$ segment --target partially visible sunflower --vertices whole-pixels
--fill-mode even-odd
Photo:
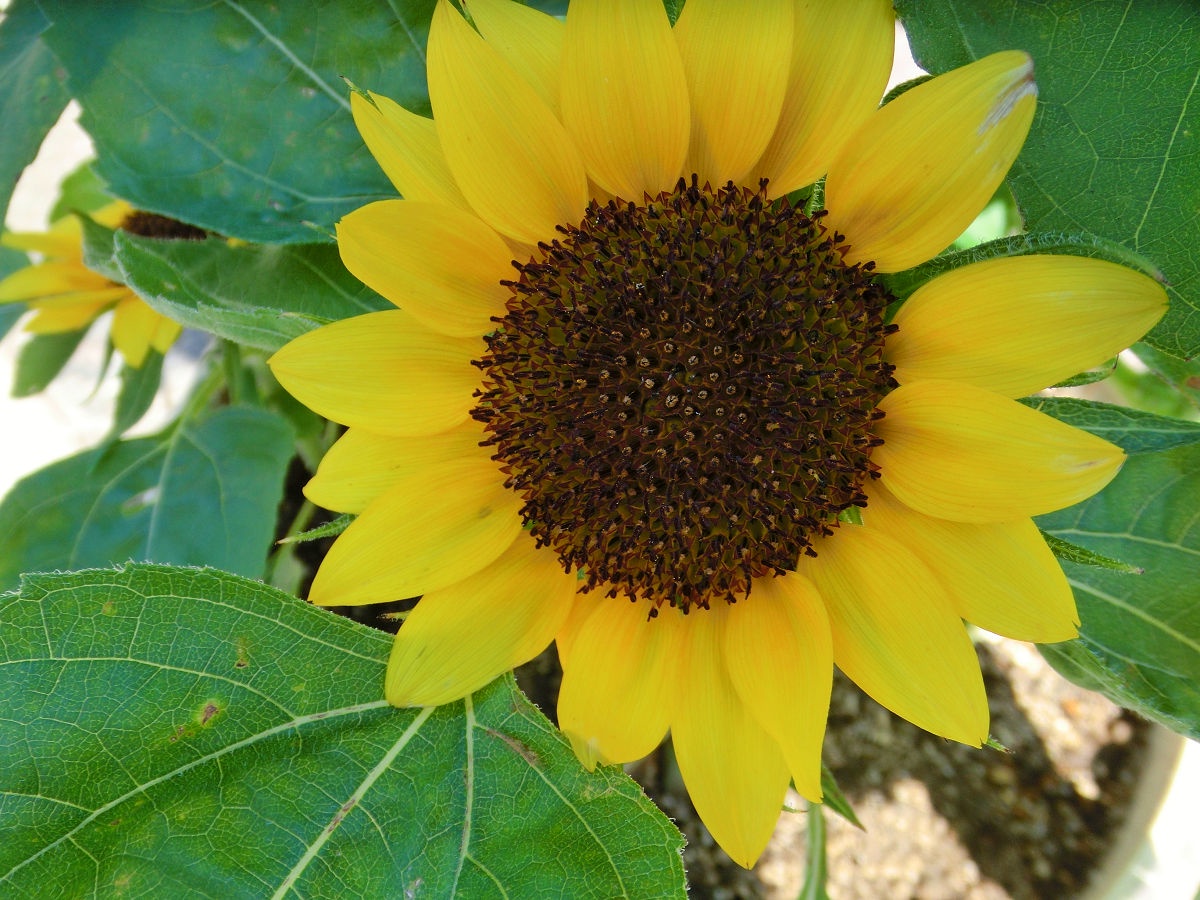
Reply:
[[[1086,499],[1117,473],[1121,450],[1015,401],[1101,361],[1142,335],[1165,311],[1165,291],[1148,277],[1103,261],[1038,255],[976,263],[926,283],[887,321],[893,298],[875,276],[928,261],[963,231],[999,186],[1026,136],[1037,100],[1030,58],[1004,51],[918,85],[879,109],[892,55],[891,3],[689,0],[672,28],[659,0],[573,0],[564,23],[508,0],[469,0],[474,28],[444,0],[432,20],[427,56],[432,122],[375,95],[351,98],[358,129],[404,199],[370,203],[338,224],[339,248],[350,271],[402,308],[340,321],[295,339],[270,361],[282,384],[311,408],[349,427],[305,490],[315,503],[359,516],[334,545],[311,587],[315,604],[361,604],[424,595],[398,633],[385,681],[388,700],[399,706],[451,703],[556,642],[563,668],[558,721],[586,765],[626,762],[649,753],[670,729],[685,785],[714,837],[740,865],[752,866],[770,836],[790,779],[807,799],[820,800],[820,756],[834,663],[884,706],[931,732],[978,747],[988,737],[988,702],[964,620],[1017,639],[1060,642],[1077,634],[1071,588],[1030,518]],[[825,210],[807,216],[784,197],[824,176]]]
[[[0,280],[0,303],[26,303],[34,313],[23,327],[30,332],[40,334],[66,333],[81,330],[107,311],[112,311],[111,341],[130,367],[141,368],[150,349],[165,353],[183,330],[179,324],[153,310],[131,289],[89,269],[84,262],[81,224],[76,214],[68,214],[56,220],[46,232],[12,232],[0,236],[2,245],[41,255],[40,260]],[[125,201],[116,201],[90,214],[93,220],[108,227],[144,232],[147,221],[161,218],[136,211]]]

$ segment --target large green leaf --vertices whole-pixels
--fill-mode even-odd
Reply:
[[[189,327],[201,329],[245,345],[273,351],[292,338],[328,321],[390,307],[387,302],[348,273],[333,245],[237,246],[220,240],[164,242],[119,232],[114,239],[115,255],[123,280],[156,310]]]
[[[1031,231],[1089,232],[1122,243],[1159,266],[1165,274],[1173,306],[1147,339],[1157,348],[1183,358],[1200,354],[1200,187],[1200,7],[1192,0],[1140,0],[1136,2],[1067,3],[1012,0],[898,0],[897,4],[918,61],[931,72],[941,72],[1002,49],[1026,49],[1034,58],[1039,92],[1039,110],[1023,152],[1012,170],[1011,186]]]
[[[1105,403],[1070,397],[1031,397],[1022,402],[1071,425],[1088,431],[1115,444],[1129,454],[1153,452],[1200,442],[1200,422],[1162,416],[1151,413]]]
[[[113,191],[142,209],[167,215],[230,236],[264,242],[309,242],[322,239],[319,231],[353,208],[394,192],[353,127],[344,77],[421,112],[428,111],[423,52],[434,0],[385,4],[369,0],[314,0],[277,4],[192,0],[130,0],[117,4],[42,0],[42,7],[53,24],[44,38],[67,69],[72,92],[83,108],[82,123],[95,140],[99,158],[97,169]]]
[[[253,577],[261,575],[271,545],[284,474],[293,451],[292,430],[282,418],[266,410],[226,407],[201,422],[179,425],[160,436],[119,442],[61,460],[20,480],[0,504],[0,587],[12,588],[22,572],[114,564],[131,559],[186,564],[210,564]]]
[[[15,0],[4,13],[0,26],[0,121],[3,125],[3,138],[0,142],[0,224],[4,221],[14,186],[25,167],[34,159],[45,136],[65,108],[69,98],[61,79],[63,74],[56,59],[43,42],[42,34],[49,23],[32,0]]]
[[[1112,485],[1083,504],[1037,519],[1040,527],[1058,538],[1144,569],[1141,575],[1120,574],[1104,568],[1062,563],[1074,588],[1082,622],[1079,640],[1042,648],[1048,659],[1068,677],[1193,738],[1200,739],[1200,519],[1200,445],[1190,444],[1167,452],[1131,455]]]
[[[0,831],[0,892],[6,896],[260,897],[680,897],[684,896],[680,835],[618,768],[585,774],[565,741],[506,678],[462,702],[437,709],[392,710],[380,697],[390,638],[324,612],[266,586],[209,570],[132,565],[122,569],[26,577],[20,594],[0,598]]]

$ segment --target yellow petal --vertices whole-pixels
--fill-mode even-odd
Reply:
[[[548,108],[557,112],[559,103],[560,67],[564,38],[564,22],[538,10],[510,0],[470,0],[463,4],[481,34],[509,65],[531,85]]]
[[[903,305],[894,319],[900,330],[886,339],[885,359],[896,366],[896,378],[902,382],[945,379],[971,384],[1014,398],[1025,396],[1102,362],[1139,339],[1167,310],[1167,296],[1161,285],[1143,274],[1106,261],[1070,256],[1035,255],[986,261],[952,270],[918,289]]]
[[[412,476],[414,472],[441,461],[467,458],[490,457],[490,453],[479,445],[485,436],[482,426],[471,420],[444,433],[416,438],[377,434],[360,428],[351,428],[325,453],[314,476],[304,488],[304,495],[315,504],[340,512],[359,513],[371,502],[401,479]]]
[[[829,708],[833,663],[829,627],[822,601],[810,580],[792,572],[784,576],[755,579],[750,595],[729,608],[725,644],[730,676],[740,698],[761,727],[780,745],[798,792],[813,802],[821,801],[821,749]]]
[[[726,0],[688,0],[674,28],[683,61],[692,102],[691,141],[685,172],[699,174],[701,184],[707,181],[715,187],[730,181],[740,182],[757,163],[776,128],[786,89],[792,56],[793,28],[792,0],[757,0],[752,4],[731,3]]]
[[[386,676],[386,697],[393,706],[433,706],[455,701],[485,686],[501,674],[537,656],[550,643],[570,609],[576,583],[575,574],[565,572],[553,552],[536,549],[532,538],[521,537],[490,565],[460,582],[426,593],[402,625],[393,644]]]
[[[853,3],[832,3],[827,0],[794,0],[795,30],[788,86],[774,135],[748,181],[755,185],[762,176],[770,180],[769,196],[778,197],[818,180],[853,133],[877,109],[891,70],[895,38],[895,18],[890,0],[859,0]]]
[[[127,290],[98,274],[84,267],[79,261],[51,261],[25,267],[14,272],[0,281],[0,302],[20,301],[24,302],[67,294],[110,290],[115,287]]]
[[[482,570],[509,548],[521,532],[519,496],[503,487],[503,476],[491,460],[453,459],[421,468],[395,482],[391,489],[375,499],[336,541],[321,565],[311,588],[310,601],[319,605],[353,605],[389,601],[417,596],[459,582]]]
[[[159,315],[150,339],[151,347],[161,354],[165,354],[179,337],[182,331],[182,325],[164,316]]]
[[[619,4],[600,0],[576,0],[569,6],[563,64],[562,107],[564,124],[581,151],[590,176],[608,192],[626,200],[640,202],[646,193],[653,195],[672,188],[679,177],[688,148],[690,125],[687,84],[676,43],[661,0],[631,0]]]
[[[750,869],[765,848],[780,814],[789,780],[788,766],[777,744],[748,711],[731,683],[723,645],[727,607],[718,603],[709,610],[695,610],[686,617],[687,647],[682,657],[686,662],[672,722],[672,735],[679,769],[695,808],[715,840],[737,864]]]
[[[932,733],[978,747],[988,736],[988,707],[977,657],[961,621],[934,573],[910,551],[881,531],[868,526],[847,525],[815,543],[816,559],[803,558],[798,569],[816,584],[829,617],[835,663],[871,697],[900,716]]]
[[[408,111],[387,97],[372,93],[367,98],[354,90],[351,94],[351,109],[355,123],[368,148],[402,197],[415,201],[441,203],[466,211],[470,208],[454,180],[445,160],[436,123],[432,120]]]
[[[562,656],[563,675],[558,704],[559,726],[572,742],[579,759],[591,770],[598,763],[625,763],[645,756],[661,742],[669,725],[674,685],[679,679],[678,663],[683,622],[679,611],[667,607],[650,619],[651,604],[645,601],[631,602],[624,597],[606,598],[597,591],[579,597],[579,603],[595,605],[579,628],[568,656]]]
[[[999,52],[918,85],[873,114],[845,145],[830,166],[826,182],[827,226],[848,236],[850,262],[875,261],[878,272],[897,272],[932,258],[961,234],[992,196],[1013,163],[1028,132],[1037,100],[1031,59],[1020,51]]]
[[[905,504],[928,515],[964,522],[1012,521],[1065,508],[1097,493],[1113,478],[1124,460],[1124,453],[1114,445],[1007,398],[975,387],[951,382],[918,382],[898,387],[878,405],[886,414],[875,430],[884,443],[873,451],[872,460],[881,467],[884,485]]]
[[[1077,637],[1078,617],[1072,591],[1058,562],[1031,519],[997,523],[960,523],[929,517],[912,510],[893,497],[882,484],[875,482],[867,487],[869,502],[862,515],[867,526],[887,533],[913,552],[937,574],[959,616],[989,631],[1012,639],[1050,643]]]
[[[516,277],[508,245],[489,227],[472,214],[445,205],[402,200],[388,200],[369,204],[346,215],[337,225],[340,258],[352,274],[434,331],[457,337],[481,336],[496,329],[490,317],[503,315],[510,291],[500,284],[501,279]]]
[[[74,295],[71,302],[61,304],[45,301],[34,302],[31,306],[34,314],[24,326],[25,331],[36,334],[49,334],[76,331],[86,326],[109,309],[117,297],[94,299],[94,294]],[[125,294],[125,288],[120,288],[120,294]]]
[[[341,320],[307,333],[289,342],[267,361],[275,376],[294,397],[321,415],[350,426],[359,426],[384,434],[416,436],[440,433],[464,422],[475,403],[472,395],[480,383],[479,372],[470,362],[483,354],[482,340],[447,337],[425,329],[411,315],[399,310],[388,310]]]
[[[557,224],[578,224],[586,207],[586,176],[580,156],[556,118],[534,90],[506,61],[475,32],[446,0],[439,0],[431,26],[428,51],[429,92],[448,166],[463,193],[477,213],[496,230],[530,244],[554,239]]]
[[[144,361],[151,345],[151,341],[157,330],[159,321],[162,317],[143,302],[136,296],[131,295],[115,306],[110,335],[113,344],[132,368],[140,368]]]

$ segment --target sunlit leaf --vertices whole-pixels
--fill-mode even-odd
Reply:
[[[214,571],[131,565],[122,569],[26,577],[21,592],[0,599],[0,655],[5,703],[0,729],[0,893],[6,896],[309,897],[684,898],[680,835],[637,787],[615,767],[586,774],[565,741],[505,677],[469,699],[437,709],[393,710],[381,697],[391,639],[262,585]]]

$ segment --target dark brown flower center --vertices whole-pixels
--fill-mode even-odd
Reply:
[[[204,230],[168,217],[138,210],[133,210],[123,219],[118,228],[123,231],[143,237],[166,240],[204,240],[208,235]]]
[[[522,516],[539,546],[549,546],[567,567],[579,567],[587,587],[687,608],[746,597],[754,577],[791,570],[816,537],[830,532],[841,512],[864,503],[863,485],[876,471],[870,460],[878,402],[894,384],[882,357],[885,309],[892,298],[870,275],[871,265],[846,265],[840,237],[785,201],[768,202],[764,189],[699,187],[695,176],[645,203],[592,203],[579,226],[560,226],[560,239],[540,246],[539,258],[519,265],[508,307],[478,364],[485,376],[473,416],[487,427],[489,445],[523,503]]]

